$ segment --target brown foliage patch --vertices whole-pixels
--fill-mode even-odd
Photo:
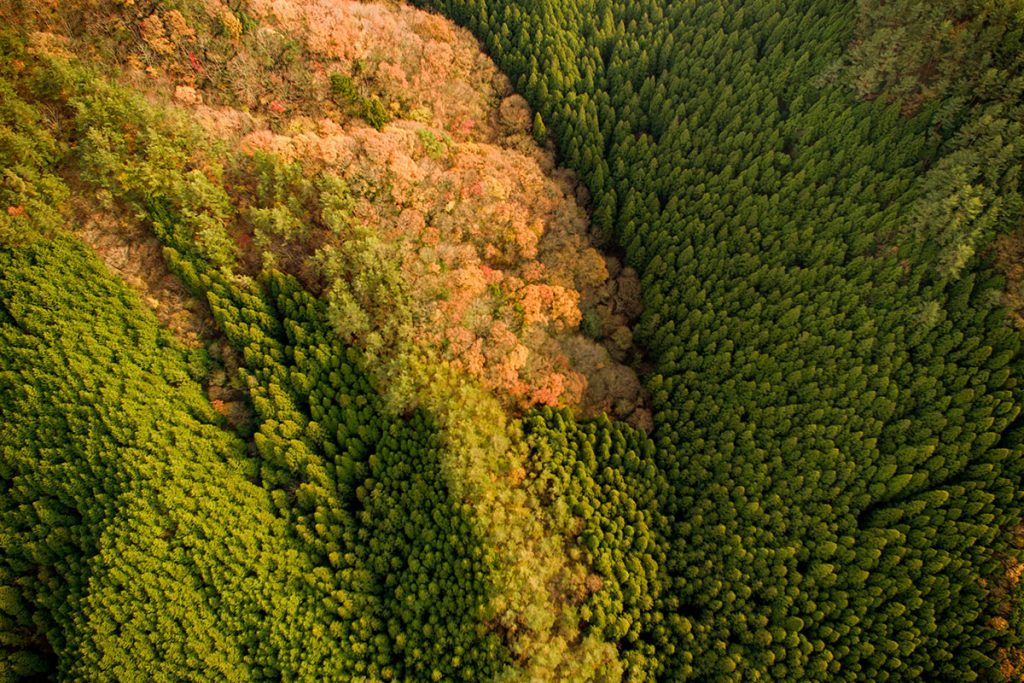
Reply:
[[[996,631],[1004,631],[1011,627],[1011,621],[1015,606],[1020,600],[1020,586],[1021,578],[1024,574],[1024,564],[1008,554],[999,557],[1002,563],[1002,574],[990,580],[981,579],[982,586],[990,589],[991,595],[996,604],[996,615],[989,620],[988,626]],[[1024,681],[1024,652],[1017,648],[1000,648],[997,653],[998,669],[1003,678],[1008,681]],[[1024,522],[1011,529],[1011,543],[1017,548],[1024,548]]]
[[[1024,329],[1024,227],[1019,231],[998,237],[994,243],[997,264],[1006,276],[1005,300],[1010,318],[1018,328]]]
[[[506,404],[522,407],[538,404],[582,406],[588,415],[603,410],[645,426],[642,391],[635,373],[622,363],[633,357],[630,323],[639,313],[639,282],[634,272],[613,263],[616,277],[610,280],[605,259],[591,244],[586,214],[576,201],[576,180],[567,171],[556,171],[553,155],[532,142],[530,108],[481,52],[473,36],[438,17],[408,7],[354,2],[295,3],[288,0],[259,0],[251,5],[264,21],[273,21],[280,30],[303,36],[316,60],[315,68],[355,72],[407,118],[397,118],[378,131],[357,120],[297,116],[285,121],[264,122],[226,110],[199,108],[200,120],[216,135],[234,140],[244,152],[264,151],[306,166],[311,174],[325,172],[341,176],[353,193],[355,222],[372,227],[388,245],[412,297],[416,341],[502,396]],[[583,310],[591,310],[591,331],[601,343],[579,334]],[[289,246],[291,262],[301,245]]]
[[[172,331],[181,342],[188,346],[198,346],[215,332],[216,327],[206,306],[190,296],[178,279],[169,272],[164,261],[160,243],[143,225],[129,214],[114,207],[101,208],[89,202],[79,201],[77,208],[79,219],[74,222],[76,236],[88,244],[106,265],[127,283],[140,292],[142,301],[151,309],[163,325]]]
[[[241,363],[228,343],[222,340],[209,310],[204,302],[191,296],[177,277],[169,271],[164,260],[160,243],[136,217],[117,206],[93,201],[80,194],[74,203],[75,219],[68,224],[76,226],[74,234],[89,246],[110,269],[140,294],[140,299],[180,343],[193,348],[206,344],[212,356],[231,372],[217,371],[207,379],[207,393],[215,408],[235,427],[253,419],[241,389],[233,385],[231,378]]]

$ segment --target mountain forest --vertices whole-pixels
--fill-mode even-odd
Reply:
[[[0,681],[484,681],[507,682],[844,681],[1022,681],[1024,668],[1024,0],[411,0],[0,0]]]

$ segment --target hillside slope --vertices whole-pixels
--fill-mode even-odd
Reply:
[[[60,678],[137,677],[149,671],[174,680],[216,667],[227,677],[369,679],[558,680],[622,677],[625,665],[646,668],[652,652],[638,637],[660,583],[660,518],[650,476],[651,445],[642,432],[606,420],[585,427],[561,410],[532,416],[529,429],[505,412],[538,403],[611,408],[644,423],[639,383],[622,361],[632,353],[625,311],[636,310],[637,278],[588,246],[584,214],[570,197],[571,179],[550,177],[551,155],[535,146],[522,100],[488,95],[480,123],[443,110],[446,99],[386,107],[376,79],[334,54],[316,67],[310,47],[257,15],[213,4],[181,8],[33,3],[3,6],[5,115],[3,254],[12,262],[6,331],[44,359],[85,353],[65,388],[24,373],[24,356],[5,351],[2,362],[11,389],[53,406],[54,430],[44,441],[31,430],[35,404],[12,402],[2,481],[13,496],[2,517],[4,533],[66,536],[57,521],[82,517],[83,542],[52,541],[70,565],[47,553],[5,553],[3,583],[11,636],[4,641],[5,670],[15,677],[40,673]],[[179,444],[174,421],[128,389],[140,360],[120,353],[89,362],[93,334],[115,349],[132,344],[118,323],[138,316],[151,331],[156,324],[67,233],[83,237],[186,344],[208,397],[189,396],[217,428]],[[149,503],[155,492],[198,491],[182,459],[222,476],[191,451],[234,465],[256,494],[230,503],[212,495],[202,523],[156,522]],[[411,10],[349,5],[381,22],[417,22],[443,41],[457,36],[441,21]],[[39,448],[77,472],[54,498],[36,481]],[[96,377],[109,386],[104,399],[124,413],[125,426],[101,410],[85,426],[61,421],[66,414],[93,415],[95,395],[73,388]],[[108,436],[126,431],[148,434],[156,468],[117,470],[133,446]],[[229,74],[246,67],[268,99],[231,91]],[[46,281],[56,302],[47,315],[18,303]],[[295,62],[264,59],[283,44],[312,66],[300,88]],[[501,87],[503,82],[459,34],[458,53]],[[581,297],[589,302],[589,335],[615,339],[611,352],[578,332]],[[622,459],[616,468],[566,443],[563,433]],[[146,382],[157,388],[183,381],[175,368],[157,366]],[[111,330],[80,318],[94,308],[109,314]],[[282,605],[268,603],[237,582],[252,580]],[[160,351],[145,337],[133,351],[143,360]],[[37,255],[68,252],[75,269]],[[257,530],[231,525],[232,516],[252,519]],[[126,493],[98,507],[111,485]],[[114,286],[120,299],[88,298]],[[188,632],[208,634],[182,650]],[[92,465],[101,452],[114,470]],[[221,546],[259,549],[224,554]]]
[[[7,679],[484,680],[970,680],[1012,675],[1022,629],[1019,598],[1022,455],[1020,338],[1000,304],[1015,301],[992,261],[1020,236],[1021,28],[1017,1],[968,3],[682,2],[438,0],[429,4],[474,29],[512,81],[498,73],[466,31],[409,6],[355,2],[0,1],[0,418],[0,676]],[[582,181],[555,166],[551,142]],[[621,250],[625,260],[596,251],[599,242]]]
[[[673,519],[663,625],[656,632],[665,680],[844,680],[973,679],[996,671],[1001,646],[1018,640],[1003,618],[1016,609],[993,584],[1001,575],[999,558],[1019,555],[1008,530],[1020,523],[1020,342],[997,305],[1002,289],[985,258],[991,237],[1020,226],[1020,32],[1019,3],[861,3],[861,7],[828,2],[615,3],[586,0],[525,5],[501,0],[442,0],[429,3],[472,28],[543,117],[567,162],[592,189],[597,224],[613,233],[642,278],[645,307],[636,333],[656,368],[649,378],[658,461],[672,489],[663,506]]]

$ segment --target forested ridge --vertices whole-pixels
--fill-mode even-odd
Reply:
[[[406,353],[387,373],[370,366],[366,353],[380,347],[354,345],[332,297],[315,298],[296,278],[274,268],[270,251],[254,277],[237,257],[248,240],[233,240],[236,200],[265,202],[263,191],[295,207],[295,194],[305,192],[319,222],[348,226],[350,202],[338,177],[320,174],[311,185],[272,156],[234,157],[180,113],[156,106],[76,59],[55,35],[4,35],[8,174],[3,252],[9,261],[4,323],[13,343],[5,357],[5,423],[19,428],[5,431],[5,537],[14,539],[4,557],[4,676],[119,679],[200,677],[359,680],[511,680],[619,677],[623,669],[604,632],[623,638],[648,595],[646,574],[657,574],[656,515],[631,500],[649,498],[647,484],[614,495],[622,509],[580,524],[590,495],[610,495],[617,478],[537,425],[529,440],[515,422],[507,425],[499,403],[461,375]],[[182,348],[61,226],[75,215],[72,185],[148,228],[163,247],[166,264],[206,307],[222,337],[207,347]],[[628,472],[643,472],[653,449],[641,431],[605,421],[599,430],[603,452],[620,452]],[[228,371],[247,396],[249,410],[238,413],[202,395],[196,383]],[[370,291],[401,296],[394,261],[351,247],[350,257],[369,263]],[[234,186],[218,164],[256,165],[256,181],[278,186],[249,195],[250,181]],[[67,355],[83,383],[103,395],[52,381]],[[137,467],[116,467],[120,454],[134,456],[136,431],[144,438]],[[219,479],[236,495],[203,497],[201,487]],[[54,430],[35,435],[37,414],[54,415]],[[574,430],[572,415],[559,413],[556,424]],[[566,552],[584,532],[590,546]],[[572,464],[574,481],[564,481],[564,463]],[[50,465],[71,475],[54,481]],[[620,514],[639,526],[626,532]],[[594,534],[609,538],[599,553]],[[42,311],[25,302],[48,301]]]
[[[1006,311],[1020,300],[1012,256],[1024,217],[1019,185],[1022,8],[1017,2],[644,2],[453,0],[422,3],[471,28],[536,113],[484,69],[437,17],[370,3],[0,2],[0,454],[0,680],[1006,680],[1020,677],[1021,339]],[[210,325],[200,341],[168,330],[167,304],[130,288],[103,264],[105,244],[147,235],[190,300],[182,305]],[[539,179],[549,142],[583,183],[597,237],[626,261],[596,255],[556,183]],[[575,414],[584,395],[640,426]],[[479,87],[450,101],[434,96],[429,78],[452,74],[453,88]],[[74,236],[86,220],[108,231],[93,252]],[[521,212],[521,188],[536,190],[542,218]],[[641,361],[642,388],[622,365]],[[479,169],[493,163],[520,185]],[[636,269],[643,311],[632,299]]]
[[[80,244],[39,233],[27,211],[16,248],[5,251],[4,284],[4,495],[5,676],[15,678],[51,672],[63,677],[176,680],[189,674],[231,679],[354,677],[417,679],[439,677],[454,664],[470,679],[493,672],[505,660],[494,636],[471,624],[483,619],[483,575],[491,564],[440,477],[435,432],[424,416],[388,421],[353,352],[324,341],[324,307],[284,275],[268,274],[265,284],[230,282],[194,254],[167,251],[189,285],[204,290],[228,339],[244,357],[257,426],[250,449],[232,434],[196,384],[210,358],[201,350],[186,354]],[[33,70],[35,79],[62,79],[99,146],[82,154],[87,173],[116,172],[124,160],[102,153],[113,132],[146,117],[126,94],[108,88],[74,93],[81,71]],[[171,196],[179,169],[163,166],[167,149],[160,146],[136,161],[149,171],[145,194],[137,194],[167,245],[180,244],[184,220]],[[31,126],[19,136],[23,151],[53,141]],[[17,168],[23,177],[32,173],[38,156],[24,153]],[[184,194],[197,212],[205,208],[193,185]],[[480,641],[460,657],[464,639]],[[445,586],[445,602],[435,601],[440,584]],[[108,127],[93,117],[103,111]]]

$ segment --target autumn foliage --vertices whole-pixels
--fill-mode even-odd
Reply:
[[[207,247],[230,259],[233,251],[252,273],[267,265],[284,268],[320,292],[346,269],[325,264],[342,251],[358,249],[365,241],[351,241],[353,229],[365,227],[381,242],[376,254],[394,264],[410,315],[399,336],[496,392],[507,406],[556,405],[581,407],[586,415],[608,410],[639,425],[648,424],[639,381],[623,363],[635,360],[629,328],[639,311],[635,273],[612,269],[622,282],[610,281],[606,260],[594,249],[586,214],[576,199],[586,195],[570,172],[556,168],[553,154],[534,140],[534,114],[467,31],[438,16],[406,6],[356,2],[261,0],[237,6],[206,0],[175,7],[73,2],[56,9],[68,24],[113,26],[110,32],[78,41],[48,34],[49,52],[111,50],[125,66],[124,79],[190,112],[210,136],[243,153],[227,191],[241,209],[228,236],[209,236]],[[344,185],[345,225],[331,224],[318,206],[319,185],[295,201],[277,193],[248,208],[254,177],[268,156],[303,179],[334,178]],[[362,307],[370,330],[395,326],[389,318],[394,302],[359,302],[357,295],[350,304]],[[376,341],[358,333],[351,339],[367,347]]]
[[[333,82],[349,98],[374,96],[397,116],[379,130],[352,116],[288,116],[288,112],[310,109],[304,102],[272,100],[268,107],[288,120],[261,120],[227,107],[197,106],[198,116],[211,133],[236,143],[246,155],[271,155],[283,165],[299,165],[307,177],[330,175],[343,181],[352,208],[342,225],[325,226],[330,238],[272,242],[277,256],[310,284],[323,279],[310,264],[331,259],[337,250],[353,250],[351,228],[366,225],[380,241],[379,255],[396,265],[407,300],[411,327],[401,332],[431,354],[473,377],[515,406],[566,405],[610,409],[643,425],[639,382],[603,383],[601,392],[587,391],[588,375],[618,364],[603,347],[579,333],[583,300],[596,305],[609,274],[603,257],[592,247],[586,215],[576,200],[573,176],[555,169],[553,155],[533,142],[531,111],[467,33],[434,16],[410,8],[351,2],[332,3],[257,2],[252,5],[263,21],[276,21],[282,30],[305,35],[315,79],[351,72]],[[364,300],[377,290],[365,288],[362,302],[347,302],[347,311],[358,304],[370,317],[368,330],[392,326],[392,306]],[[598,328],[611,340],[631,319],[604,314]],[[328,282],[346,270],[334,267]],[[315,223],[315,210],[300,219]],[[352,333],[353,341],[366,342],[365,335]],[[623,367],[619,373],[630,379],[632,372]]]

